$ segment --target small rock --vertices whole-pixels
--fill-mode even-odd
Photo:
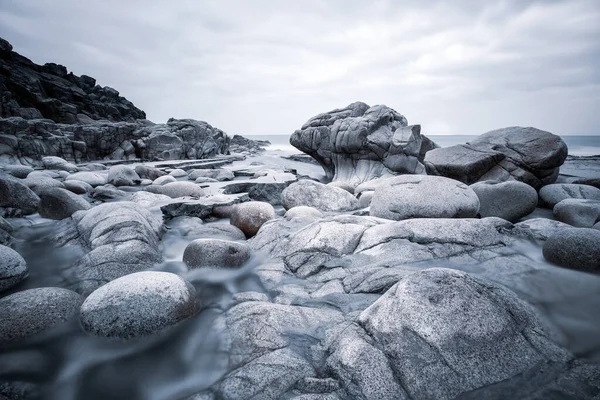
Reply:
[[[94,187],[105,185],[107,181],[106,175],[104,175],[94,172],[84,172],[78,172],[71,175],[64,180],[73,180],[82,181]]]
[[[72,192],[76,194],[85,194],[93,190],[92,186],[85,182],[76,180],[65,180],[63,183],[64,187]]]
[[[81,197],[65,189],[59,188],[52,188],[44,191],[40,197],[39,214],[44,218],[59,220],[70,217],[75,211],[91,209],[91,205]]]
[[[0,292],[8,289],[14,286],[26,278],[29,272],[25,261],[20,254],[8,247],[0,244]]]
[[[483,218],[488,217],[497,217],[502,218],[511,222],[515,222],[534,211],[538,202],[538,196],[536,190],[529,185],[518,181],[482,181],[469,186],[476,194],[479,199],[480,203],[479,215]]]
[[[175,178],[186,176],[187,176],[187,172],[185,170],[181,169],[174,169],[168,174],[171,176]]]
[[[131,186],[136,185],[140,183],[141,179],[137,173],[131,168],[125,165],[118,165],[110,167],[108,174],[108,183],[109,183],[115,186]]]
[[[566,228],[557,232],[546,241],[543,248],[543,254],[545,259],[552,263],[565,267],[579,270],[595,272],[600,271],[600,231],[595,229],[583,228]]]
[[[163,185],[174,182],[178,182],[177,181],[174,177],[169,175],[164,175],[166,176],[162,176],[155,179],[152,184],[155,185]]]
[[[565,199],[556,204],[553,209],[553,214],[556,219],[576,227],[590,228],[600,221],[600,201],[596,200],[572,199]]]
[[[135,168],[135,172],[137,173],[140,178],[154,180],[162,176],[166,176],[166,173],[162,171],[157,168],[145,165],[137,165]]]
[[[55,170],[60,170],[70,172],[77,172],[78,170],[77,166],[59,157],[51,156],[47,156],[42,158],[42,163],[46,169]]]
[[[352,194],[354,194],[354,191],[355,187],[351,184],[349,182],[341,181],[332,181],[334,182],[330,182],[327,184],[328,186],[337,187],[347,191]]]
[[[595,200],[600,200],[600,189],[588,185],[574,184],[551,184],[543,187],[539,190],[539,194],[540,198],[548,208],[552,208],[561,201],[569,198]]]
[[[162,194],[168,196],[172,198],[176,198],[188,196],[193,197],[200,197],[204,196],[204,192],[200,186],[192,182],[180,181],[182,182],[175,182],[167,183],[163,185],[152,185],[146,188],[147,191],[158,194]]]
[[[1,169],[5,171],[9,174],[17,178],[23,179],[27,177],[30,173],[34,171],[35,170],[31,167],[25,165],[21,165],[3,164],[5,165],[0,165],[0,169]]]
[[[100,186],[93,189],[90,195],[93,199],[101,201],[114,200],[118,200],[122,199],[128,195],[127,192],[118,189],[111,185],[103,185],[105,186]]]
[[[238,228],[230,224],[216,223],[211,224],[201,224],[201,225],[186,229],[184,227],[184,235],[189,238],[199,239],[202,238],[216,238],[228,240],[245,240],[246,238],[245,234]]]
[[[126,200],[139,204],[143,207],[148,208],[162,204],[171,201],[171,198],[167,196],[159,194],[156,194],[144,191],[138,191],[131,194]]]
[[[308,206],[313,207],[322,211],[351,211],[357,209],[359,206],[358,200],[351,194],[347,191],[338,187],[325,185],[321,183],[310,180],[302,180],[293,183],[284,190],[281,195],[282,201],[284,208],[289,209],[298,206]]]
[[[78,313],[82,300],[81,296],[70,290],[54,287],[45,287],[21,291],[0,299],[0,345],[11,343],[28,338],[43,331],[51,328],[72,318]]]
[[[321,218],[324,214],[322,212],[313,207],[303,206],[299,206],[288,209],[283,217],[289,220],[296,218],[305,219],[309,220]]]
[[[403,175],[387,179],[387,184],[380,185],[374,192],[370,208],[370,215],[393,220],[400,220],[414,218],[472,218],[476,216],[479,210],[479,199],[472,189],[459,181],[439,176]]]
[[[245,243],[216,239],[198,239],[191,242],[186,248],[183,255],[183,260],[189,267],[194,268],[210,267],[221,268],[236,268],[240,267],[249,259],[251,254],[249,246]]]
[[[196,290],[190,283],[175,274],[165,272],[145,271],[124,276],[114,280],[99,288],[90,294],[81,306],[81,322],[85,331],[100,336],[106,337],[131,338],[149,335],[175,324],[196,314],[199,310],[199,306],[196,301]]]
[[[230,223],[240,229],[248,237],[254,236],[265,222],[271,219],[275,218],[275,211],[272,205],[268,203],[252,201],[235,205],[232,210],[230,218]]]

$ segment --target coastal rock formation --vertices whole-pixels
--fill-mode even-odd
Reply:
[[[424,160],[428,174],[445,176],[469,184],[486,180],[496,180],[500,181],[515,180],[524,182],[537,189],[544,185],[550,184],[556,181],[560,168],[567,156],[567,147],[560,137],[532,127],[509,127],[488,132],[481,135],[467,144],[435,149],[427,153]]]
[[[405,117],[387,106],[379,105],[371,107],[361,102],[355,102],[344,108],[317,115],[305,123],[300,130],[295,131],[289,140],[292,145],[316,159],[324,169],[329,180],[349,182],[354,186],[366,181],[383,176],[399,174],[422,174],[426,172],[423,163],[425,152],[438,146],[421,134],[419,125],[409,126]]]

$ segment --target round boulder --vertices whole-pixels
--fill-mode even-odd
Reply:
[[[177,181],[173,176],[168,175],[164,175],[164,176],[157,177],[157,178],[153,180],[152,184],[155,185],[163,185],[174,182],[178,182]]]
[[[272,205],[268,203],[251,201],[235,205],[231,211],[230,220],[230,224],[239,228],[248,238],[254,236],[265,222],[271,219],[275,218],[275,211]]]
[[[140,183],[141,179],[137,173],[131,168],[125,165],[116,165],[111,167],[110,168],[108,174],[108,183],[109,183],[115,186],[131,186],[136,185]]]
[[[17,284],[27,277],[28,273],[28,269],[25,261],[19,253],[8,247],[0,244],[0,292],[9,289]]]
[[[540,198],[548,208],[552,208],[561,201],[567,199],[577,199],[600,200],[600,189],[588,185],[578,184],[566,184],[560,183],[558,184],[552,184],[542,187],[539,191]]]
[[[81,296],[73,291],[55,287],[45,287],[21,291],[0,299],[0,345],[11,343],[28,338],[36,334],[53,327],[70,319],[78,313],[82,300]]]
[[[180,181],[182,182],[175,182],[167,183],[163,185],[152,185],[147,187],[146,190],[153,193],[166,195],[172,198],[176,198],[188,196],[191,197],[201,197],[205,194],[200,186],[192,182]]]
[[[70,172],[77,172],[78,170],[77,166],[59,157],[53,156],[47,156],[42,158],[42,163],[46,169],[55,170],[60,170]]]
[[[572,199],[565,199],[556,204],[553,209],[553,215],[558,220],[573,226],[589,228],[593,227],[600,219],[600,201],[596,200]]]
[[[349,211],[356,210],[359,206],[358,200],[349,192],[339,187],[324,184],[310,180],[304,179],[291,184],[281,193],[281,197],[284,208],[289,209],[299,206],[306,206],[313,207],[322,211]]]
[[[402,220],[412,218],[472,218],[476,216],[479,210],[479,199],[473,190],[468,186],[456,180],[438,176],[412,175],[402,175],[385,180],[385,184],[380,184],[374,192],[370,208],[370,215],[393,220]]]
[[[107,181],[106,175],[100,174],[100,173],[84,171],[85,172],[78,172],[71,175],[64,180],[68,181],[71,180],[82,181],[94,187],[105,185]]]
[[[186,248],[183,255],[183,260],[189,267],[194,268],[210,267],[219,268],[236,268],[240,267],[249,259],[251,254],[250,247],[245,243],[225,240],[205,238],[192,241]]]
[[[85,194],[93,190],[92,186],[85,182],[76,180],[65,180],[63,183],[64,187],[68,190],[76,194]]]
[[[545,242],[543,249],[544,258],[550,262],[565,267],[579,270],[596,272],[600,271],[600,231],[595,229],[583,228],[567,228],[559,230]]]
[[[169,174],[171,176],[175,178],[187,176],[187,172],[185,170],[177,168],[177,169],[172,170]]]
[[[0,207],[8,207],[20,209],[25,214],[31,214],[37,212],[40,199],[31,189],[20,180],[9,175],[0,175]]]
[[[309,220],[316,219],[323,217],[323,213],[315,208],[306,206],[299,206],[288,209],[284,216],[287,220],[291,220],[297,218],[305,220]]]
[[[34,171],[32,167],[24,165],[2,164],[4,165],[0,165],[0,169],[1,169],[5,171],[14,177],[23,179],[27,177],[30,173]]]
[[[82,304],[80,318],[84,330],[95,335],[106,337],[131,338],[144,336],[152,334],[177,323],[196,314],[199,310],[195,288],[187,281],[175,274],[164,272],[146,271],[130,274],[114,280],[99,288],[90,294]]]
[[[40,198],[39,212],[41,217],[57,220],[59,220],[70,217],[75,211],[91,209],[91,205],[81,197],[66,189],[58,188],[50,188],[41,193]]]
[[[147,179],[154,180],[162,176],[166,176],[166,173],[162,171],[157,168],[145,165],[137,165],[135,168],[135,172],[143,179]]]
[[[538,202],[538,195],[536,190],[529,185],[518,181],[482,181],[469,186],[476,194],[480,202],[479,214],[482,218],[489,217],[497,217],[502,218],[511,222],[515,222],[534,211]]]

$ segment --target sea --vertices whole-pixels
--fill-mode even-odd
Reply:
[[[568,147],[569,151],[569,155],[578,156],[587,156],[600,155],[600,135],[566,135],[562,137]],[[268,140],[271,144],[266,150],[277,150],[285,152],[297,153],[300,152],[289,143],[290,135],[243,135],[249,138],[256,140]],[[478,135],[426,135],[432,140],[440,146],[445,147],[466,143],[475,139]]]

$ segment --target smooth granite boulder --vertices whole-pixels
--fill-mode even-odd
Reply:
[[[539,191],[539,196],[542,201],[548,208],[553,209],[556,204],[566,199],[578,199],[595,200],[600,201],[600,189],[588,185],[576,184],[565,184],[561,183],[559,184],[553,184],[542,187]]]
[[[91,192],[93,189],[91,185],[85,182],[76,180],[66,180],[63,182],[64,188],[76,194],[85,194]]]
[[[515,222],[534,211],[538,203],[538,195],[535,189],[524,183],[517,181],[508,181],[504,182],[496,181],[482,181],[469,186],[476,194],[480,202],[479,215],[482,217],[497,217],[502,218],[511,222]]]
[[[175,324],[196,314],[199,310],[199,305],[196,300],[196,290],[191,284],[176,274],[154,271],[147,271],[127,275],[110,282],[91,293],[81,305],[80,316],[81,324],[85,331],[103,337],[114,337],[127,339],[150,335]]]
[[[445,176],[469,184],[486,180],[496,180],[500,181],[515,180],[524,182],[537,189],[544,185],[550,184],[556,181],[560,167],[566,159],[568,150],[566,145],[559,136],[531,127],[509,127],[488,132],[479,136],[474,140],[466,144],[431,150],[425,156],[424,162],[426,166],[428,174]]]
[[[27,178],[22,181],[39,196],[45,191],[49,189],[56,188],[65,188],[64,184],[58,180],[53,178],[40,176],[30,176],[34,174],[30,174]]]
[[[152,184],[155,185],[165,185],[169,183],[176,182],[178,181],[173,177],[169,175],[165,175],[163,176],[157,177],[157,178],[153,180]]]
[[[321,211],[350,211],[359,208],[358,200],[352,194],[345,190],[338,187],[326,185],[312,180],[304,179],[291,184],[287,188],[282,191],[281,196],[283,205],[286,210],[299,206],[307,206],[315,208]]]
[[[187,176],[187,172],[185,170],[178,168],[176,168],[169,172],[169,175],[175,178],[179,178],[182,177]]]
[[[96,172],[86,171],[82,171],[84,172],[79,172],[72,174],[64,180],[72,180],[81,181],[86,183],[94,187],[105,185],[107,182],[107,177],[105,174],[101,174]]]
[[[180,231],[182,235],[189,239],[211,238],[227,240],[231,241],[246,240],[245,234],[238,228],[230,224],[222,223],[215,223],[205,224],[200,218],[194,217],[184,217],[177,217],[171,221],[170,229],[174,229],[173,224],[175,219],[180,219],[187,220],[187,223],[183,223],[177,224],[176,228]]]
[[[552,263],[565,267],[580,270],[594,272],[600,271],[600,231],[596,229],[582,228],[567,228],[559,230],[553,235],[548,238],[543,247],[543,254],[545,259]]]
[[[370,215],[393,220],[400,220],[412,218],[471,218],[477,215],[480,205],[478,197],[473,190],[466,185],[458,181],[442,177],[434,176],[403,175],[385,180],[374,192],[370,207]]]
[[[290,208],[285,212],[284,218],[289,220],[297,218],[302,219],[308,220],[312,220],[320,218],[323,216],[323,213],[317,209],[313,207],[305,206],[298,206]]]
[[[46,156],[41,159],[43,165],[46,169],[55,170],[60,170],[70,172],[77,172],[78,170],[77,166],[59,157],[53,156]]]
[[[361,183],[378,177],[405,173],[412,174],[421,174],[426,172],[423,163],[425,152],[438,146],[421,134],[419,125],[409,126],[405,117],[394,110],[384,105],[369,106],[361,102],[355,102],[344,108],[317,115],[305,123],[300,130],[295,131],[290,138],[290,143],[300,150],[316,159],[323,168],[329,180],[348,182],[355,186]]]
[[[83,299],[76,293],[70,290],[54,287],[45,287],[20,291],[0,299],[0,342],[0,346],[24,340],[67,321],[76,316]]]
[[[194,169],[188,172],[188,178],[191,180],[195,180],[201,177],[204,178],[209,178],[214,179],[218,181],[229,181],[234,179],[234,175],[233,172],[227,169]]]
[[[140,178],[153,180],[153,181],[158,178],[166,175],[166,173],[157,168],[151,166],[145,165],[137,165],[135,168],[135,172],[137,173]]]
[[[24,279],[26,278],[29,272],[25,261],[21,255],[12,249],[6,246],[0,244],[0,293],[16,285]]]
[[[250,247],[245,243],[226,240],[207,238],[197,239],[189,243],[185,249],[183,255],[183,260],[188,267],[193,268],[213,267],[214,268],[240,268],[250,258],[251,252]]]
[[[131,168],[125,165],[116,165],[109,168],[107,182],[115,186],[131,186],[136,185],[140,183],[141,179],[137,173]]]
[[[0,174],[0,207],[7,207],[19,209],[25,214],[33,214],[37,211],[40,200],[38,196],[22,181],[9,175]]]
[[[91,205],[81,197],[66,189],[58,188],[50,188],[41,193],[40,197],[39,212],[41,217],[58,220],[70,217],[75,212],[81,210],[87,210],[91,208]]]
[[[171,198],[176,198],[188,196],[191,197],[201,197],[205,195],[205,193],[201,186],[195,183],[191,182],[183,181],[178,182],[172,182],[161,185],[151,185],[144,189],[152,193],[165,195]]]
[[[15,164],[17,165],[9,164],[0,164],[0,169],[13,176],[17,178],[23,179],[27,177],[30,173],[34,171],[32,167],[25,165]]]
[[[263,224],[267,221],[275,218],[275,210],[271,204],[264,202],[251,201],[234,205],[231,211],[230,220],[231,225],[235,226],[241,230],[247,237],[251,237],[255,235]]]
[[[553,214],[556,219],[563,222],[576,227],[590,228],[600,221],[600,200],[569,199],[565,199],[556,204],[553,209]]]

